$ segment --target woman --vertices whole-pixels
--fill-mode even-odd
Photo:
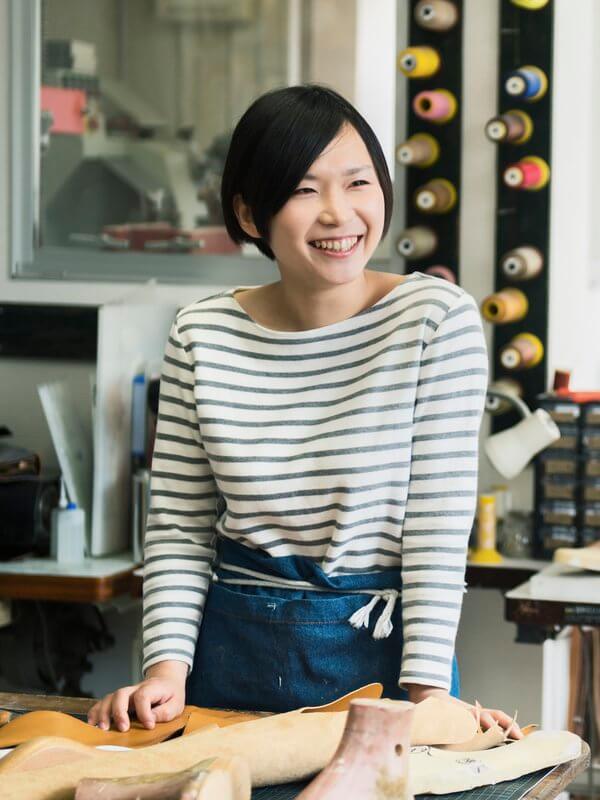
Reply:
[[[91,709],[89,721],[106,729],[111,715],[122,730],[129,726],[129,709],[148,727],[176,716],[186,701],[199,705],[284,711],[298,706],[322,704],[373,680],[383,682],[385,696],[419,701],[430,695],[459,695],[454,645],[463,593],[467,543],[476,502],[478,433],[487,382],[487,359],[478,310],[472,298],[458,287],[420,273],[404,276],[368,270],[369,259],[388,229],[392,212],[392,185],[382,150],[370,126],[347,101],[330,89],[311,85],[274,90],[253,102],[234,131],[222,181],[222,202],[226,227],[235,242],[252,242],[277,264],[281,278],[270,285],[229,290],[190,305],[177,315],[166,349],[152,481],[152,505],[147,528],[144,589],[144,681],[109,695]],[[485,710],[481,723],[511,725],[506,713]]]

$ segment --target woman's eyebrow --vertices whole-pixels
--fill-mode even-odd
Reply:
[[[370,165],[362,165],[364,166],[353,167],[346,170],[341,174],[344,176],[350,176],[365,170],[373,170],[373,167]],[[303,179],[312,180],[318,180],[318,176],[310,173],[306,173]]]

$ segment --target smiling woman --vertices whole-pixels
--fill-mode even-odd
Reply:
[[[234,288],[187,306],[176,316],[165,355],[145,552],[144,601],[144,682],[109,695],[90,711],[90,721],[106,726],[111,715],[126,728],[129,708],[148,726],[179,713],[185,698],[195,705],[280,711],[327,702],[373,680],[383,683],[385,696],[419,701],[433,694],[458,695],[454,643],[463,594],[467,544],[476,498],[478,432],[486,386],[487,360],[479,313],[473,299],[457,286],[417,272],[405,277],[367,270],[370,257],[391,220],[391,184],[379,142],[361,115],[335,91],[311,84],[273,91],[254,101],[234,131],[224,173],[222,200],[226,226],[234,241],[253,241],[276,263],[281,280],[240,292]],[[498,710],[480,714],[483,725],[513,723]]]

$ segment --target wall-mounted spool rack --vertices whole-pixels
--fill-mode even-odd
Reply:
[[[542,188],[530,191],[511,187],[505,181],[506,170],[524,158],[542,159],[550,167],[551,140],[553,27],[554,0],[550,0],[542,8],[527,8],[509,0],[500,0],[500,37],[499,60],[498,115],[514,110],[528,115],[533,127],[526,141],[519,143],[496,142],[497,162],[495,267],[495,292],[510,287],[519,288],[527,296],[528,312],[522,320],[494,326],[492,370],[491,380],[510,378],[520,382],[523,400],[531,407],[536,407],[536,397],[547,389],[547,369],[546,352],[548,325],[550,194],[551,175],[547,184]],[[500,360],[501,350],[520,333],[534,334],[544,346],[544,357],[533,367],[520,370],[507,370]],[[513,280],[503,271],[502,262],[506,253],[523,246],[536,248],[543,256],[543,268],[535,277],[522,281]],[[498,431],[516,424],[519,418],[515,412],[510,411],[494,417],[493,430]],[[514,72],[529,65],[537,68],[523,77]],[[533,92],[533,97],[527,99],[519,93],[527,82],[526,92]],[[508,175],[509,183],[519,179],[518,169]],[[544,92],[544,81],[538,70],[546,76],[547,84]],[[536,81],[540,81],[537,91],[539,98],[535,96]]]
[[[429,166],[404,165],[397,157],[398,169],[406,169],[405,190],[405,230],[422,227],[430,229],[438,240],[435,250],[426,256],[410,257],[398,247],[398,252],[404,257],[406,274],[416,270],[424,272],[440,264],[448,269],[457,283],[459,278],[459,220],[460,198],[462,89],[462,58],[463,0],[423,2],[411,2],[409,7],[408,48],[431,48],[439,55],[440,63],[435,74],[425,77],[404,77],[399,65],[398,80],[407,80],[406,127],[406,142],[419,133],[433,137],[439,145],[438,159]],[[419,117],[412,107],[419,93],[440,90],[449,91],[456,100],[456,111],[450,120],[441,124]],[[434,192],[441,201],[448,200],[452,208],[444,213],[428,213],[415,205],[415,195],[420,188],[440,179],[448,183],[433,185]],[[452,7],[455,11],[455,20],[447,30],[437,30],[424,22],[424,15],[430,14],[430,25],[437,15],[452,14]],[[426,190],[421,196],[425,207],[432,198]],[[438,95],[432,104],[434,109],[437,98],[443,103],[448,96]],[[395,243],[396,248],[403,239],[402,232]],[[455,198],[449,197],[455,191]]]

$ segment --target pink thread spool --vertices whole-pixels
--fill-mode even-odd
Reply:
[[[457,281],[455,273],[448,267],[443,265],[435,265],[430,267],[429,267],[424,270],[425,273],[445,280],[451,283],[456,284]]]
[[[419,92],[413,100],[413,110],[417,116],[430,122],[437,124],[444,124],[453,118],[456,113],[457,107],[457,101],[453,94],[447,90],[442,89]]]
[[[550,178],[550,168],[544,160],[536,156],[529,156],[506,168],[503,174],[504,183],[511,188],[533,191],[541,190],[547,184]]]

